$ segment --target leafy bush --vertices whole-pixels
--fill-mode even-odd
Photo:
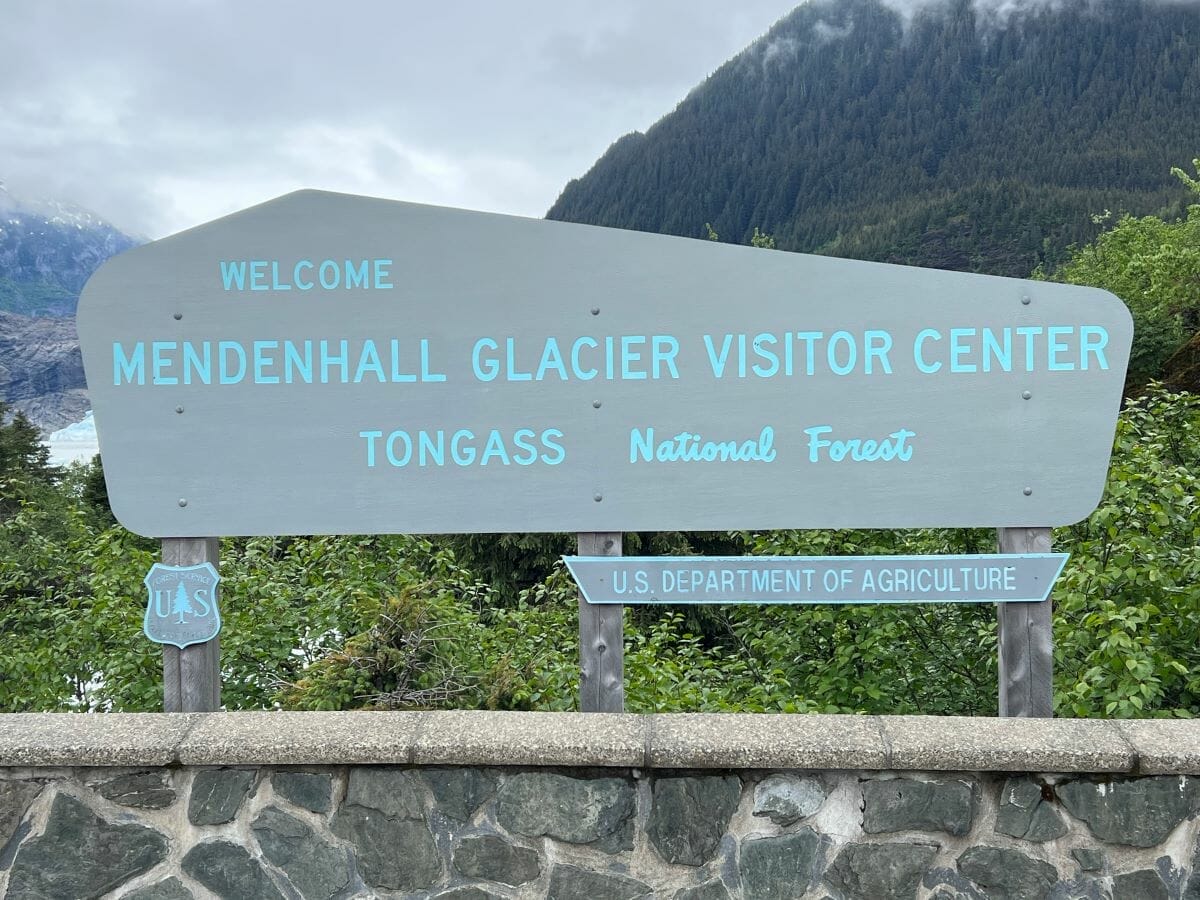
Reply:
[[[1132,312],[1135,328],[1127,381],[1131,389],[1140,389],[1150,380],[1164,378],[1164,363],[1200,330],[1200,203],[1189,205],[1186,217],[1172,223],[1153,216],[1136,218],[1126,214],[1092,243],[1075,251],[1071,259],[1054,273],[1055,280],[1105,288],[1124,300]],[[1200,200],[1200,182],[1178,169],[1171,170]],[[1200,160],[1193,160],[1193,166],[1200,175]]]
[[[1062,713],[1083,716],[1195,715],[1200,709],[1200,516],[1200,396],[1170,393],[1154,386],[1146,395],[1128,404],[1119,421],[1106,492],[1098,509],[1085,521],[1056,533],[1056,542],[1073,555],[1055,590],[1056,706]]]

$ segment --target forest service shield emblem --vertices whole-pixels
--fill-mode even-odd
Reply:
[[[197,565],[181,567],[155,563],[144,580],[148,591],[148,602],[144,618],[144,632],[151,641],[162,644],[170,644],[181,649],[189,645],[209,641],[219,633],[221,624],[217,603],[217,586],[220,578],[212,564],[207,562]]]

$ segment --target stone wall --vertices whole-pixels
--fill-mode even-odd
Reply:
[[[900,898],[1087,898],[1200,900],[1200,729],[1191,723],[782,716],[642,716],[498,713],[243,714],[86,716],[14,715],[0,717],[0,895],[15,898],[393,898],[610,900],[655,897],[668,900]]]

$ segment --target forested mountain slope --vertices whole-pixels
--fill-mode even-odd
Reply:
[[[633,133],[618,140],[584,177],[568,183],[548,218],[702,237],[709,222],[725,241],[748,243],[755,227],[772,234],[783,249],[1019,276],[1063,261],[1067,246],[1091,240],[1101,227],[1093,218],[1104,210],[1173,216],[1183,211],[1184,193],[1169,170],[1200,153],[1200,4],[1146,0],[1084,0],[1000,5],[1017,9],[1002,15],[967,0],[931,0],[908,17],[877,0],[816,0],[800,6],[744,52],[724,65],[646,133]]]

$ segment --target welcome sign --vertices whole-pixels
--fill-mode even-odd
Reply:
[[[1132,334],[1130,315],[1117,297],[1097,289],[825,258],[608,229],[304,191],[127,252],[102,266],[79,301],[78,326],[113,510],[124,526],[146,535],[320,533],[695,530],[754,528],[1055,525],[1076,521],[1091,512],[1102,493]]]

